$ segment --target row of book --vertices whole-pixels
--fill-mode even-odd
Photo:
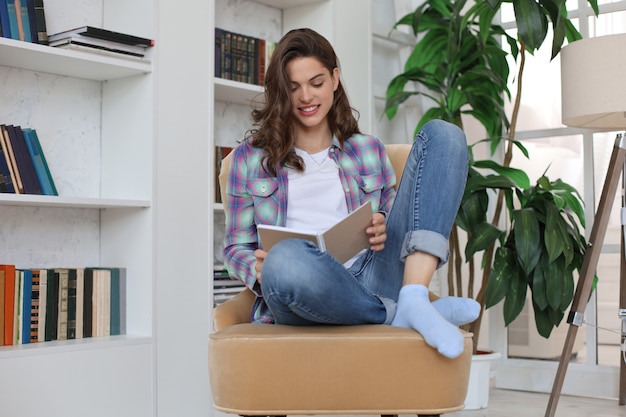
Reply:
[[[132,35],[91,26],[82,26],[48,36],[49,46],[111,55],[144,59],[147,49],[154,46],[154,40],[147,38]]]
[[[0,0],[0,33],[2,37],[34,43],[47,45],[48,41],[46,23],[43,0]]]
[[[264,85],[265,70],[267,65],[276,46],[275,42],[233,32],[219,28],[215,28],[215,75],[220,78],[258,85]]]
[[[245,289],[245,285],[239,280],[231,278],[226,270],[222,267],[216,266],[214,270],[213,285],[213,301],[214,307],[228,300],[240,292]]]
[[[5,193],[51,195],[58,195],[57,190],[35,129],[23,128],[19,126],[0,124],[0,192]]]
[[[0,265],[0,345],[17,345],[58,340],[65,340],[126,334],[126,268],[61,268],[39,269],[20,269],[10,264]]]

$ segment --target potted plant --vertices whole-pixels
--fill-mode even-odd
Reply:
[[[418,40],[405,65],[404,72],[393,78],[387,89],[386,115],[391,120],[401,105],[411,96],[421,96],[432,102],[416,127],[416,132],[430,119],[441,118],[463,127],[462,117],[475,117],[485,129],[488,138],[478,143],[489,144],[492,154],[499,146],[506,149],[502,164],[491,160],[475,160],[470,146],[470,166],[466,188],[451,236],[451,255],[448,271],[448,285],[451,295],[474,297],[481,305],[481,316],[465,328],[474,334],[474,351],[478,340],[483,310],[503,301],[505,325],[509,325],[523,309],[529,289],[538,333],[547,338],[561,321],[573,297],[575,271],[580,269],[587,243],[580,231],[584,226],[584,214],[580,196],[574,188],[560,180],[550,180],[545,174],[532,186],[525,172],[510,166],[514,149],[530,157],[522,144],[514,139],[521,98],[525,53],[538,50],[546,38],[549,21],[553,27],[552,59],[558,54],[566,38],[570,43],[582,37],[569,20],[564,0],[510,0],[505,2],[513,3],[518,30],[518,38],[511,37],[492,20],[505,0],[478,2],[468,9],[466,0],[427,0],[413,12],[400,19],[394,27],[405,25],[411,27]],[[507,52],[520,64],[516,77],[517,87],[510,121],[505,113],[503,100],[512,98],[507,86],[509,75]],[[482,271],[478,293],[474,295],[476,263]],[[597,0],[588,0],[597,15]],[[501,46],[501,38],[509,45],[510,53]],[[465,268],[467,276],[461,279]],[[464,259],[468,267],[463,268]]]

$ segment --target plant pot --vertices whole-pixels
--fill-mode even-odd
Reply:
[[[477,351],[472,357],[468,390],[465,401],[465,410],[476,410],[488,407],[489,398],[490,380],[491,366],[492,362],[501,357],[500,353],[496,352]]]

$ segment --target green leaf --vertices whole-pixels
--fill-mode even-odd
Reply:
[[[484,168],[493,170],[499,174],[507,177],[514,181],[520,188],[525,189],[530,187],[530,181],[527,174],[522,170],[510,167],[506,167],[499,164],[494,161],[488,160],[483,160],[479,161],[475,161],[474,166],[477,168]]]
[[[499,229],[490,223],[485,222],[480,224],[472,231],[465,248],[465,256],[468,261],[472,258],[475,253],[486,249],[496,242],[499,239],[503,236],[504,232]]]
[[[571,261],[573,256],[573,250],[564,221],[557,210],[553,205],[546,204],[546,219],[544,235],[545,244],[548,255],[548,261],[552,262],[562,254],[566,254],[566,262],[568,265]]]
[[[541,252],[541,242],[539,222],[536,214],[534,210],[526,208],[527,209],[516,210],[514,214],[515,245],[517,250],[519,261],[526,275],[530,275],[532,271],[538,263]]]
[[[496,251],[494,257],[494,264],[487,286],[485,298],[485,307],[489,308],[499,303],[508,293],[511,286],[512,277],[519,269],[514,252],[505,247],[499,247]]]
[[[513,3],[519,37],[525,42],[527,48],[531,51],[539,49],[547,34],[548,27],[547,18],[542,12],[539,4],[534,0],[515,0]]]
[[[490,175],[487,176],[475,177],[469,178],[466,184],[466,192],[473,192],[477,190],[494,188],[497,189],[504,188],[504,189],[516,187],[516,183],[507,177],[502,176]]]
[[[506,297],[503,308],[503,313],[506,326],[510,325],[521,312],[525,306],[527,290],[527,285],[524,279],[517,274],[511,277],[511,285],[507,294]]]
[[[537,328],[538,332],[542,337],[547,338],[549,337],[551,333],[554,326],[551,319],[547,309],[540,309],[537,305],[533,304],[536,328]]]
[[[547,294],[545,278],[545,272],[544,272],[547,268],[546,262],[544,257],[542,257],[537,267],[534,269],[531,283],[532,287],[532,298],[534,303],[542,310],[546,309],[548,306]]]
[[[549,306],[553,309],[560,309],[562,299],[564,292],[564,283],[563,272],[565,265],[562,257],[560,257],[556,260],[549,263],[545,274],[546,286],[546,295]]]
[[[474,230],[478,225],[487,221],[487,212],[489,204],[489,198],[485,190],[478,190],[475,192],[464,195],[463,199],[456,217],[455,223],[465,231],[470,232]]]

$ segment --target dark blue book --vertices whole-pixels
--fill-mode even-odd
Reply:
[[[0,0],[0,23],[2,31],[1,31],[0,35],[5,38],[11,38],[11,34],[10,23],[7,4],[6,0]]]
[[[39,43],[38,38],[38,34],[36,18],[35,11],[35,0],[20,0],[26,4],[27,13],[28,17],[29,31],[32,43]]]
[[[41,194],[41,190],[34,167],[33,163],[27,149],[22,130],[20,126],[6,125],[10,140],[16,160],[17,166],[23,185],[25,194]]]
[[[22,276],[23,287],[22,296],[23,301],[21,314],[22,316],[22,326],[20,331],[22,336],[22,344],[30,344],[31,313],[32,307],[32,271],[27,269],[20,269],[20,273]]]
[[[46,160],[43,152],[35,129],[22,129],[25,143],[33,165],[41,190],[41,194],[46,195],[52,195],[57,196],[58,194]]]

